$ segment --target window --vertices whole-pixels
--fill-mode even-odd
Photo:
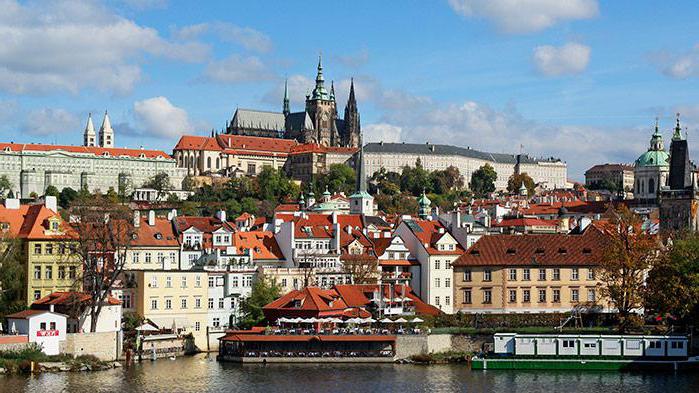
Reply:
[[[434,281],[434,286],[437,288],[441,287],[440,286],[440,278],[435,278]]]
[[[52,255],[53,253],[53,244],[49,243],[45,245],[45,253],[48,255]]]
[[[578,302],[579,300],[579,290],[577,289],[571,289],[571,301],[574,302]]]
[[[590,302],[595,302],[596,300],[596,294],[595,289],[588,289],[587,293],[588,295],[588,296],[587,300]]]
[[[218,303],[218,308],[221,309],[225,308],[225,298],[219,298]]]
[[[200,309],[201,307],[201,298],[195,298],[195,307],[196,309]]]
[[[59,266],[58,269],[58,278],[59,280],[63,280],[67,277],[66,276],[65,266]]]
[[[591,268],[589,269],[588,270],[588,280],[595,280],[595,273],[593,269]]]
[[[283,287],[287,287],[287,280],[288,279],[284,278],[282,279],[281,280],[281,286]]]
[[[523,280],[525,281],[529,281],[530,279],[530,269],[526,268],[524,269],[523,270]]]
[[[153,288],[157,288],[158,286],[158,281],[157,276],[151,276],[151,281],[150,286]]]
[[[466,304],[471,304],[472,302],[472,293],[471,289],[464,289],[463,292],[463,303]]]
[[[440,298],[441,297],[437,296],[435,298],[435,304],[436,306],[440,306]]]
[[[39,300],[41,297],[41,291],[39,290],[35,290],[33,294],[34,301],[35,300]]]
[[[34,249],[34,253],[37,254],[41,254],[42,252],[42,245],[40,244],[35,244]]]
[[[483,280],[486,281],[491,281],[492,279],[492,273],[490,269],[485,269],[484,272],[484,276]]]
[[[52,274],[53,270],[52,266],[46,266],[45,271],[45,279],[50,280],[52,279]]]
[[[435,270],[439,270],[440,268],[440,262],[439,260],[435,260],[434,267]]]
[[[157,255],[157,261],[159,264],[163,264],[165,259],[164,254],[163,252],[158,252]]]
[[[132,257],[132,264],[138,264],[139,262],[139,258],[140,254],[137,252],[133,252]]]
[[[524,289],[523,292],[523,301],[524,303],[528,303],[531,301],[530,296],[530,290],[528,289]]]
[[[538,293],[539,293],[539,302],[541,303],[545,303],[546,301],[546,290],[544,289],[540,289]]]
[[[146,252],[145,255],[145,262],[146,264],[150,264],[152,259],[152,256],[150,252]]]
[[[450,288],[451,286],[451,278],[445,278],[445,288]]]
[[[560,303],[560,289],[553,289],[552,292],[553,298],[553,302],[556,303]]]
[[[201,286],[201,278],[200,276],[196,276],[195,279],[195,286],[196,288],[200,288]]]
[[[546,269],[539,269],[539,281],[545,281],[546,279]]]
[[[250,175],[254,175],[256,172],[256,167],[255,163],[248,163],[247,168],[247,174]]]
[[[445,268],[448,269],[452,269],[452,265],[450,261],[445,261]]]
[[[463,281],[466,282],[470,282],[471,280],[471,270],[464,270],[463,275]]]
[[[46,330],[46,322],[41,322],[40,325],[40,330]]]
[[[555,281],[559,281],[560,279],[560,269],[558,268],[554,268],[553,271],[553,280]]]
[[[214,318],[213,319],[213,327],[219,327],[220,325],[220,318],[216,317]]]
[[[446,306],[450,306],[451,305],[451,301],[450,296],[445,296],[445,304]]]
[[[187,288],[187,277],[183,275],[181,278],[181,288]]]
[[[579,269],[577,268],[572,268],[571,271],[571,280],[575,281],[579,280]]]
[[[595,342],[584,342],[583,344],[584,348],[592,349],[597,347],[597,343]]]
[[[518,280],[517,279],[517,269],[513,268],[509,270],[509,280],[514,281]]]
[[[680,341],[671,341],[671,348],[674,349],[684,349],[684,342]]]
[[[486,304],[491,304],[492,302],[492,291],[488,289],[483,291],[483,303]]]
[[[245,285],[245,287],[252,287],[252,278],[254,278],[250,275],[244,277]]]
[[[168,310],[172,309],[172,300],[170,299],[165,299],[165,309]]]
[[[157,299],[152,299],[151,302],[151,309],[153,310],[157,310],[158,308],[158,303]]]
[[[187,299],[185,298],[181,298],[181,307],[182,309],[186,309],[187,307]]]
[[[209,276],[208,279],[208,284],[209,288],[213,288],[215,285],[215,278],[213,276]]]
[[[50,322],[49,327],[50,330],[56,330],[56,322]]]
[[[511,303],[515,303],[517,300],[517,290],[515,289],[510,289],[509,292],[509,302]]]
[[[231,286],[234,287],[238,287],[239,285],[238,277],[236,276],[234,276],[231,281]]]
[[[34,279],[41,279],[41,266],[35,266],[34,269]]]
[[[200,323],[201,322],[195,322],[195,331],[200,331],[201,328]]]
[[[167,276],[166,279],[166,283],[165,287],[167,288],[171,288],[172,286],[172,278],[171,276]]]
[[[69,278],[72,279],[76,279],[77,275],[77,267],[75,266],[70,266],[69,269]]]
[[[214,300],[213,298],[209,298],[208,301],[208,307],[209,309],[213,309],[214,307]]]
[[[575,341],[573,340],[563,340],[562,343],[563,348],[575,348]]]

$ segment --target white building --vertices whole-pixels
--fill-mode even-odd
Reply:
[[[66,340],[67,326],[67,316],[62,314],[56,313],[51,310],[26,310],[6,316],[10,332],[15,332],[19,334],[28,336],[28,341],[38,344],[42,348],[42,352],[48,355],[59,355],[59,351],[60,341]]]
[[[634,167],[634,173],[635,183],[633,191],[635,199],[641,200],[653,204],[657,201],[660,188],[668,185],[669,169],[670,169],[669,154],[665,151],[662,136],[656,121],[655,131],[650,140],[650,145],[647,151],[640,156],[635,162]]]
[[[509,177],[517,171],[528,174],[535,182],[545,188],[565,188],[567,181],[567,164],[559,159],[551,158],[533,158],[526,155],[520,155],[483,152],[467,148],[446,145],[395,143],[380,143],[368,143],[364,148],[364,163],[368,178],[383,167],[388,171],[400,173],[405,166],[414,167],[418,159],[427,171],[443,170],[451,166],[457,167],[464,178],[465,183],[468,184],[473,173],[485,164],[491,165],[497,173],[496,188],[501,190],[506,188]]]

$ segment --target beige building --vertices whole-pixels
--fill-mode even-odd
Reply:
[[[607,163],[593,166],[585,172],[585,183],[588,188],[594,189],[606,180],[611,181],[618,185],[621,185],[624,190],[634,191],[634,166],[623,164],[611,164]]]
[[[453,263],[454,283],[455,311],[471,313],[508,313],[563,312],[569,311],[577,305],[597,306],[599,311],[609,311],[608,302],[600,298],[595,270],[600,262],[606,237],[600,229],[590,224],[582,234],[536,234],[484,236]]]
[[[302,144],[292,148],[286,167],[287,172],[291,178],[305,182],[311,181],[315,175],[326,173],[330,165],[335,164],[342,164],[355,168],[354,158],[358,149],[349,147],[338,147],[324,146],[317,144]]]
[[[124,294],[129,294],[135,306],[135,312],[139,315],[154,322],[160,328],[169,329],[173,328],[182,333],[190,333],[194,336],[196,347],[203,349],[207,347],[207,338],[206,329],[208,318],[208,273],[200,271],[171,271],[142,270],[127,272],[129,287],[124,289]]]
[[[567,181],[567,164],[559,159],[553,158],[537,158],[521,155],[482,152],[473,149],[446,145],[395,143],[368,143],[364,148],[364,164],[366,168],[366,176],[370,177],[376,172],[383,168],[389,171],[400,173],[405,166],[414,167],[418,159],[427,171],[443,170],[451,166],[457,167],[464,178],[464,183],[468,184],[473,173],[485,164],[491,165],[497,173],[495,188],[501,190],[506,189],[509,177],[516,172],[527,173],[538,184],[543,188],[549,189],[566,187]]]

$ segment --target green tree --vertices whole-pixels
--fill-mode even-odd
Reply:
[[[432,183],[430,180],[430,175],[428,171],[423,168],[420,158],[416,162],[415,167],[404,167],[401,174],[400,187],[403,192],[409,192],[414,196],[420,195],[423,191],[432,192]]]
[[[182,189],[188,191],[194,191],[195,187],[196,187],[196,183],[192,177],[193,176],[187,175],[183,180],[182,185]]]
[[[331,164],[328,168],[328,172],[315,177],[315,193],[318,195],[322,194],[326,188],[331,192],[343,192],[347,195],[352,194],[356,188],[356,174],[353,168],[343,164]]]
[[[21,310],[25,308],[25,301],[26,281],[24,265],[26,257],[22,243],[20,239],[10,238],[0,238],[0,320],[5,315]]]
[[[508,180],[507,188],[508,192],[515,194],[519,193],[519,190],[523,182],[527,190],[528,196],[534,195],[535,189],[535,184],[532,178],[525,172],[519,174],[513,173]]]
[[[62,208],[67,209],[70,205],[72,201],[78,198],[78,192],[73,189],[69,187],[65,187],[60,193],[58,197],[58,203]]]
[[[121,201],[119,196],[113,187],[109,187],[109,188],[105,196],[109,202],[114,203],[120,203]]]
[[[662,315],[669,314],[683,322],[693,324],[699,319],[699,234],[685,234],[673,242],[649,271],[646,281],[646,310]]]
[[[260,275],[257,280],[253,283],[251,294],[241,302],[241,310],[243,314],[241,321],[239,321],[240,328],[248,328],[261,324],[264,320],[263,307],[280,297],[280,289],[277,284],[263,275]]]
[[[495,191],[495,182],[497,179],[497,173],[491,165],[485,164],[475,171],[472,175],[470,183],[470,188],[476,198],[483,198],[494,191]]]
[[[59,197],[60,193],[58,189],[54,186],[53,185],[49,185],[45,190],[44,196],[52,196]]]
[[[256,196],[258,199],[279,202],[287,198],[295,198],[298,196],[299,190],[298,186],[289,179],[281,169],[275,169],[265,165],[255,179],[257,186]]]
[[[168,191],[172,190],[172,187],[168,173],[162,172],[158,172],[155,176],[151,177],[148,181],[144,183],[143,188],[151,188],[157,191],[157,199],[159,200],[163,198]]]
[[[6,175],[2,175],[1,177],[0,175],[0,197],[4,197],[6,194],[10,192],[13,186],[13,184],[11,183]]]
[[[432,188],[435,194],[446,194],[453,190],[458,190],[464,187],[464,180],[458,168],[454,166],[450,166],[443,170],[438,170],[430,173],[430,179],[432,183]]]
[[[167,199],[167,202],[173,203],[174,202],[179,202],[180,200],[180,198],[176,195],[178,194],[173,193],[169,195]]]
[[[400,193],[400,186],[401,176],[399,173],[386,171],[386,169],[382,167],[381,169],[373,174],[369,180],[368,189],[371,194],[380,194],[380,193],[392,195]]]

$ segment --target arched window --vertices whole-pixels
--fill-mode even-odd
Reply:
[[[640,181],[638,180],[636,180],[635,185],[636,193],[640,194]]]
[[[190,157],[190,167],[193,168],[194,166],[194,157],[192,157],[194,156]]]
[[[211,169],[211,157],[207,157],[207,168],[210,169]]]
[[[648,189],[648,193],[652,194],[653,193],[655,192],[655,180],[651,178],[650,180],[649,178]]]
[[[216,169],[219,169],[220,167],[220,158],[216,158]]]
[[[644,184],[643,180],[641,180],[641,190],[644,190],[645,188],[645,182]]]

